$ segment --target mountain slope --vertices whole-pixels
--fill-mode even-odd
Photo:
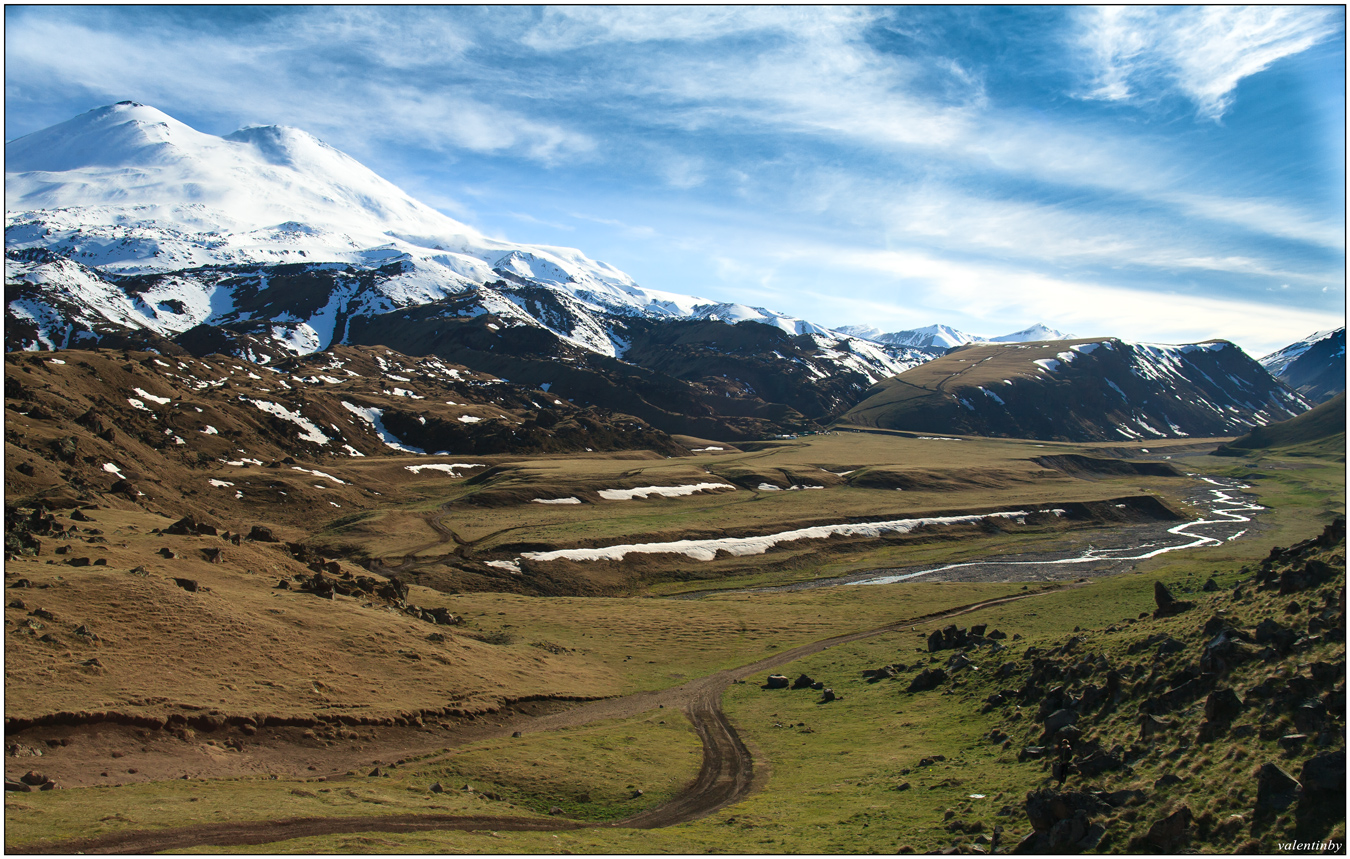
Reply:
[[[1236,456],[1255,450],[1269,450],[1298,455],[1316,455],[1344,459],[1346,443],[1346,394],[1342,392],[1310,410],[1289,420],[1258,427],[1215,451],[1215,455]]]
[[[1271,374],[1314,401],[1327,399],[1345,390],[1346,378],[1345,351],[1345,328],[1341,327],[1335,330],[1318,332],[1298,342],[1262,358],[1260,362]]]
[[[381,347],[337,347],[324,354],[291,359],[266,369],[237,359],[105,350],[5,355],[6,494],[35,500],[101,491],[150,509],[209,515],[228,509],[247,517],[266,509],[269,523],[335,516],[378,503],[378,497],[344,477],[347,466],[385,456],[447,454],[469,471],[484,456],[619,450],[652,451],[645,456],[683,456],[687,451],[668,437],[629,415],[575,405],[539,389],[515,384],[433,358],[411,358]],[[319,471],[292,468],[291,457],[318,465]],[[387,495],[399,490],[379,487]]]
[[[978,344],[962,347],[873,387],[868,397],[840,418],[842,423],[919,432],[946,432],[1073,441],[1139,439],[1195,436],[1209,437],[1238,434],[1253,426],[1286,419],[1309,408],[1307,401],[1285,388],[1235,346],[1224,341],[1176,346],[1135,344],[1109,339],[1027,344]]]
[[[866,386],[932,357],[924,351],[877,346],[774,311],[640,288],[628,275],[572,249],[522,245],[490,239],[418,202],[351,158],[297,129],[253,126],[222,138],[199,132],[150,107],[128,102],[98,109],[6,144],[6,350],[106,347],[158,348],[168,340],[200,356],[219,352],[269,364],[350,342],[386,346],[402,353],[445,355],[485,372],[557,378],[559,396],[583,401],[607,386],[612,407],[642,409],[650,394],[633,387],[642,372],[611,367],[644,362],[665,402],[685,404],[707,432],[738,437],[770,431],[768,414],[785,415],[795,432],[840,413]],[[634,337],[655,343],[652,325],[699,321],[706,336],[694,366],[665,360],[655,350],[633,349]],[[744,325],[774,328],[797,345],[775,347],[759,333],[751,368],[747,353],[717,345],[745,337],[720,331]],[[571,374],[540,366],[524,373],[519,365],[565,360],[594,372],[569,389]],[[792,379],[781,400],[765,400],[763,378]],[[709,390],[703,380],[746,380],[739,396]],[[688,432],[687,422],[670,419],[666,429]],[[430,332],[401,325],[415,316]],[[484,341],[481,330],[511,333]]]

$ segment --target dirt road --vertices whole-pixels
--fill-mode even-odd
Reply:
[[[722,695],[733,684],[835,646],[948,619],[1004,603],[1043,595],[1030,593],[989,600],[805,644],[740,667],[697,679],[673,688],[587,703],[564,711],[505,723],[495,733],[505,735],[515,729],[531,733],[638,715],[661,706],[680,709],[695,727],[703,746],[702,766],[694,782],[667,803],[613,824],[592,824],[556,818],[535,818],[404,814],[369,817],[325,817],[210,824],[159,830],[127,832],[61,842],[6,847],[6,853],[147,853],[193,847],[257,845],[303,837],[360,832],[403,832],[449,830],[558,831],[602,826],[654,829],[697,820],[741,800],[762,788],[767,781],[767,766],[757,762],[721,708]]]

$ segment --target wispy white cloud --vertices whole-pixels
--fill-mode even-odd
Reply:
[[[116,7],[56,7],[6,16],[7,93],[40,108],[40,91],[88,94],[89,106],[127,98],[150,102],[217,134],[247,123],[298,125],[398,179],[410,177],[414,194],[495,235],[528,217],[560,242],[609,242],[605,254],[634,248],[624,267],[645,284],[678,292],[690,258],[706,259],[686,288],[702,294],[711,270],[728,297],[799,313],[798,300],[837,312],[844,301],[811,296],[812,271],[863,303],[888,291],[908,325],[931,324],[969,301],[997,333],[1011,317],[1089,331],[1093,326],[1074,294],[1121,302],[1131,325],[1148,299],[1117,285],[1119,272],[1185,285],[1177,314],[1199,317],[1201,283],[1240,283],[1254,295],[1265,278],[1301,294],[1323,286],[1342,291],[1343,218],[1321,198],[1254,171],[1238,183],[1185,140],[1229,130],[1212,122],[1118,121],[1096,106],[1062,98],[1064,63],[1079,59],[1085,97],[1142,103],[1179,93],[1204,117],[1222,117],[1242,80],[1323,41],[1342,27],[1336,8],[1116,8],[1011,14],[1000,21],[1045,27],[1012,47],[989,28],[1003,55],[969,43],[966,13],[944,34],[922,13],[907,7],[631,7],[288,7],[242,25],[199,27],[171,16],[150,26],[130,26]],[[860,316],[833,324],[883,318],[875,307],[858,305]],[[795,253],[800,246],[825,255],[812,264]],[[1013,309],[1024,287],[1031,309]]]
[[[1335,316],[1277,303],[1263,303],[1215,296],[1135,289],[1090,281],[1052,277],[1033,270],[941,258],[920,252],[832,249],[833,258],[843,266],[890,275],[913,290],[929,292],[924,303],[964,308],[971,317],[997,323],[1012,319],[1046,319],[1081,336],[1112,335],[1128,339],[1183,343],[1218,338],[1233,340],[1253,355],[1263,355],[1335,321]]]
[[[473,85],[409,79],[408,70],[413,65],[443,64],[461,53],[468,43],[443,26],[420,28],[373,15],[370,10],[331,9],[319,14],[283,18],[259,26],[249,39],[173,27],[131,32],[58,18],[25,19],[6,28],[7,62],[23,67],[25,75],[82,88],[103,101],[133,98],[155,104],[189,104],[192,109],[245,123],[298,125],[359,154],[372,148],[362,141],[397,141],[437,149],[461,148],[472,152],[514,154],[547,163],[585,155],[595,148],[595,141],[585,133],[483,100],[482,89]],[[334,62],[362,56],[361,69],[336,68]],[[52,44],[62,44],[67,49],[54,53]],[[409,39],[421,52],[408,52]]]
[[[1218,120],[1232,104],[1234,90],[1242,79],[1268,69],[1277,60],[1300,53],[1333,36],[1341,29],[1331,7],[1259,6],[1187,6],[1183,7],[1105,6],[1082,8],[1078,44],[1089,57],[1089,83],[1082,97],[1115,101],[1156,99],[1166,91],[1177,91],[1194,102],[1200,116]]]

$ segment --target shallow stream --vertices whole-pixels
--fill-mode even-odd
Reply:
[[[1063,552],[1019,553],[930,567],[879,569],[777,587],[750,589],[744,592],[774,592],[840,586],[889,584],[923,577],[939,581],[1039,581],[1124,572],[1132,567],[1133,563],[1183,549],[1219,546],[1245,535],[1256,514],[1265,509],[1241,491],[1250,487],[1237,481],[1200,477],[1204,484],[1187,500],[1208,512],[1201,518],[1166,528],[1161,525],[1132,525],[1096,532],[1086,549]]]

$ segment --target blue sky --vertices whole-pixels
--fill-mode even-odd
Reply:
[[[644,286],[777,309],[827,325],[868,324],[891,331],[939,322],[985,336],[1006,333],[1038,321],[1074,334],[1162,342],[1230,338],[1257,356],[1344,320],[1345,21],[1341,7],[208,7],[6,6],[6,140],[101,105],[129,98],[152,105],[203,131],[224,135],[245,124],[290,124],[315,134],[451,216],[502,239],[574,247],[625,270]]]

